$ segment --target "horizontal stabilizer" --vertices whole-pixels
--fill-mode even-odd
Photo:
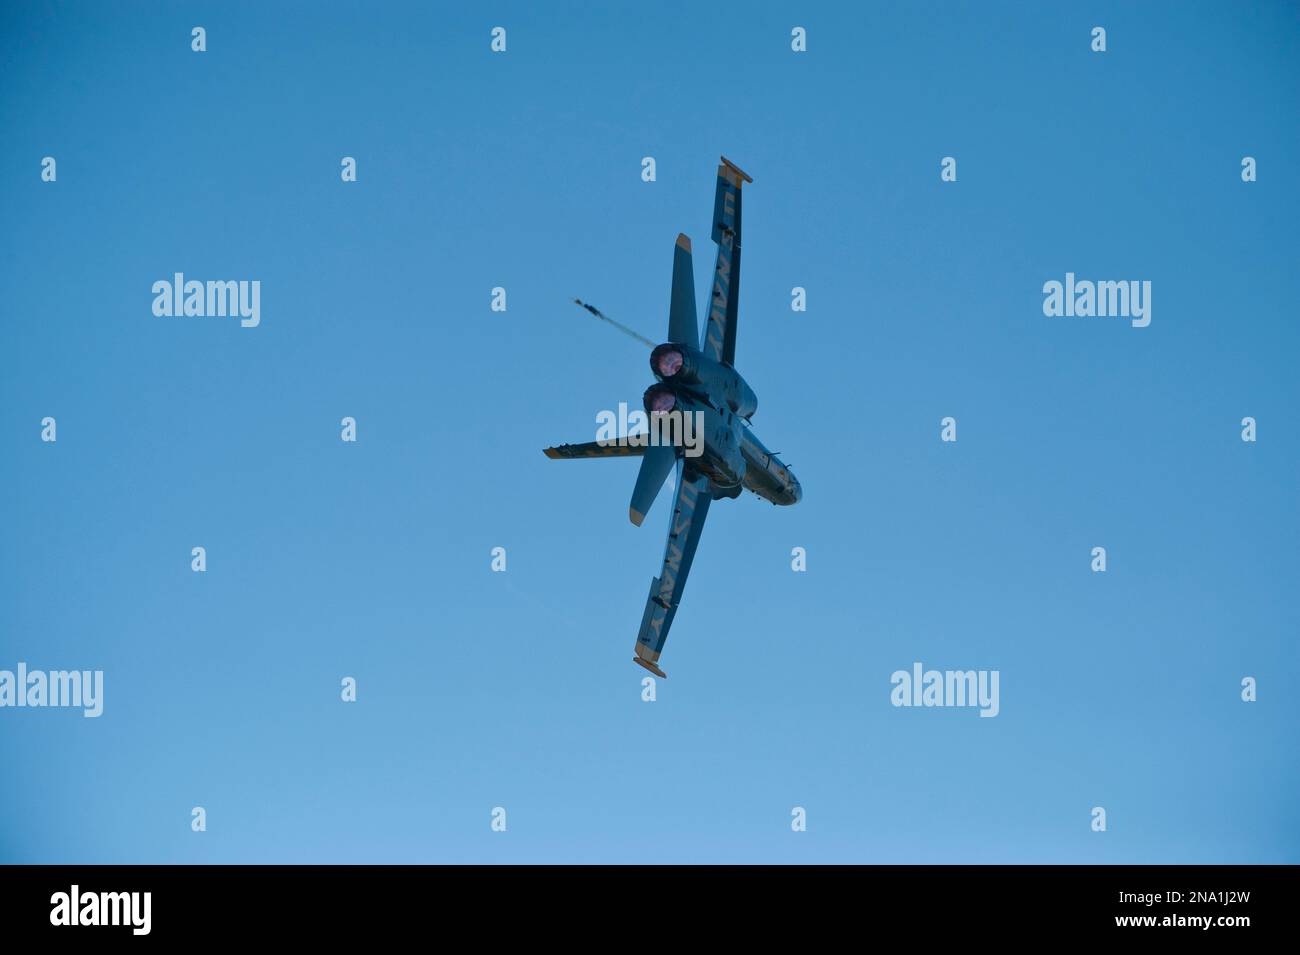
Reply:
[[[629,518],[634,525],[640,526],[669,474],[673,471],[676,461],[676,449],[669,445],[660,444],[647,448],[643,457],[629,506]]]

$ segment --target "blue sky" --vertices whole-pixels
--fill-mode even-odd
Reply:
[[[706,10],[696,4],[460,5],[456,4],[27,4],[0,11],[0,288],[0,668],[104,669],[105,712],[0,709],[0,862],[1299,862],[1296,473],[1300,12],[1290,3],[772,5]],[[754,429],[802,480],[803,502],[778,510],[751,496],[713,506],[652,704],[630,659],[648,585],[662,554],[666,496],[638,530],[625,519],[635,463],[547,461],[544,445],[593,439],[597,411],[637,400],[650,379],[646,351],[571,305],[577,295],[654,339],[665,335],[674,237],[693,237],[700,302],[708,292],[714,169],[722,152],[749,172],[737,364],[760,398]],[[889,675],[912,666],[1000,671],[1001,713],[892,707]],[[194,279],[259,279],[262,323],[153,316],[151,284],[179,271]],[[1152,281],[1152,323],[1044,316],[1042,284],[1065,276]],[[340,157],[357,158],[358,182],[340,182]],[[958,442],[939,441],[940,418],[958,419]],[[341,677],[358,679],[358,702],[339,701]],[[508,832],[489,831],[491,807],[507,808]],[[490,29],[507,28],[507,53],[489,52]],[[341,417],[357,418],[357,443],[339,441]],[[940,182],[941,157],[957,158],[958,182]],[[507,547],[508,572],[490,572],[492,547]],[[790,51],[791,27],[808,29],[808,52]],[[1259,702],[1240,701],[1242,677],[1258,679]],[[1106,54],[1088,49],[1094,25],[1108,29]],[[193,546],[207,547],[208,572],[190,572]],[[1107,547],[1107,573],[1090,572],[1092,547]],[[790,311],[791,287],[807,288],[808,312]],[[1258,182],[1241,182],[1241,157],[1257,158]],[[40,181],[41,157],[57,158],[57,182]],[[1091,807],[1106,807],[1108,831],[1090,831]],[[791,832],[791,807],[807,809],[808,832]],[[808,572],[790,571],[793,546],[807,548]],[[489,310],[492,287],[507,288],[508,311]],[[56,444],[39,440],[44,416],[58,419]],[[207,28],[207,53],[190,51],[193,26]],[[207,809],[207,832],[190,831],[191,807]],[[1239,440],[1245,415],[1258,420],[1258,442]],[[641,157],[656,157],[657,182],[641,181]]]

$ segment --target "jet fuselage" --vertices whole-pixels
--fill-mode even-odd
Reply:
[[[659,382],[647,389],[644,398],[645,410],[651,415],[672,410],[701,413],[704,425],[702,455],[689,461],[691,467],[710,477],[712,497],[737,497],[744,488],[775,504],[786,506],[799,502],[802,489],[792,472],[756,437],[747,420],[757,408],[757,395],[734,368],[712,360],[687,344],[668,342],[655,347],[650,359],[651,369]]]

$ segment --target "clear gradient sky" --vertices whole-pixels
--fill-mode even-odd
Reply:
[[[0,668],[104,669],[105,713],[0,708],[0,862],[916,862],[1251,863],[1300,861],[1297,299],[1300,295],[1300,10],[1278,3],[539,4],[97,3],[4,3],[0,30]],[[596,412],[638,399],[650,379],[646,350],[571,305],[578,295],[656,340],[665,334],[674,237],[692,236],[700,302],[708,292],[714,171],[721,152],[748,171],[737,365],[760,397],[754,428],[802,480],[803,503],[779,510],[749,495],[713,506],[652,704],[630,659],[649,581],[662,557],[666,495],[638,530],[625,517],[635,463],[547,461],[544,445],[594,439]],[[998,669],[1001,713],[892,707],[890,674],[917,661],[938,669]],[[1042,285],[1066,275],[1152,281],[1152,324],[1044,316]],[[153,316],[151,284],[173,275],[261,281],[261,323]],[[958,159],[958,182],[940,182],[941,157]],[[508,832],[489,831],[491,807],[507,808]],[[489,52],[490,29],[507,28],[507,53]],[[942,417],[958,419],[958,442],[939,441]],[[358,702],[339,701],[342,677],[358,679]],[[342,156],[357,158],[358,182],[340,182]],[[492,547],[507,547],[508,572],[490,572]],[[791,27],[808,29],[808,52],[790,51]],[[339,440],[341,417],[357,418],[357,443]],[[1258,679],[1258,703],[1240,701],[1242,677]],[[1092,547],[1107,547],[1107,573],[1090,572]],[[1241,182],[1241,157],[1257,158],[1258,182]],[[791,312],[791,287],[807,288],[808,312]],[[1088,48],[1094,25],[1109,31],[1104,55]],[[1242,417],[1257,418],[1258,442],[1240,441]],[[791,832],[791,807],[807,809],[808,832]],[[790,571],[793,546],[807,548],[808,572]],[[190,571],[193,546],[207,547],[208,571]],[[1108,832],[1090,831],[1092,807],[1106,807]],[[190,51],[193,26],[207,28],[207,53]],[[492,287],[507,288],[507,312],[489,310]],[[39,440],[44,416],[57,418],[57,443]],[[40,181],[43,156],[57,158],[57,182]],[[641,157],[656,157],[657,182],[641,181]],[[193,806],[207,809],[207,832],[190,831]]]

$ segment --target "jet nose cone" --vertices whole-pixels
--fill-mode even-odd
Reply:
[[[798,503],[802,497],[802,490],[800,482],[791,475],[790,489],[791,503]]]

